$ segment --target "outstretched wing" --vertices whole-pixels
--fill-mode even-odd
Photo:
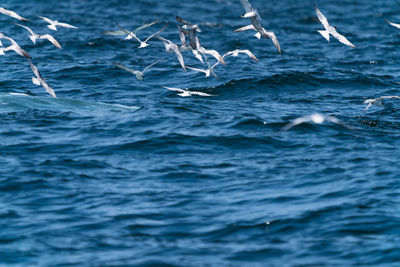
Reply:
[[[254,26],[251,24],[252,25],[245,26],[238,29],[234,30],[234,32],[237,32],[249,30],[256,30]]]
[[[332,35],[342,43],[348,46],[355,48],[356,46],[350,42],[347,38],[340,34],[335,30],[336,31],[332,32]]]
[[[65,23],[57,23],[57,25],[61,27],[70,28],[77,29],[78,27]]]
[[[253,7],[251,5],[248,0],[240,0],[241,3],[247,14],[248,13],[254,11]]]
[[[145,43],[155,36],[156,36],[165,30],[169,24],[168,22],[162,29],[155,33],[149,36],[144,42]]]
[[[29,31],[31,35],[35,35],[35,34],[32,29],[24,25],[19,24],[15,24],[17,25],[24,28],[28,31]]]
[[[178,60],[184,71],[186,71],[186,67],[184,61],[184,59],[180,51],[178,46],[175,43],[174,45],[173,43],[172,48],[177,56]]]
[[[322,13],[316,6],[315,4],[314,6],[315,10],[319,20],[326,30],[330,27],[329,23],[327,19]]]
[[[135,33],[139,31],[149,27],[159,22],[161,20],[157,20],[152,22],[151,22],[147,24],[145,24],[137,28],[133,31]]]
[[[185,66],[188,68],[195,71],[200,72],[206,73],[209,71],[202,69],[189,66]]]
[[[8,10],[2,7],[0,7],[0,13],[4,14],[5,15],[9,16],[22,21],[27,21],[29,20],[19,15],[15,12],[10,10]]]
[[[40,39],[46,39],[50,41],[53,45],[60,49],[61,49],[61,45],[59,43],[53,36],[49,34],[44,34],[46,35],[42,35],[41,34]]]
[[[263,31],[263,33],[269,38],[271,39],[273,43],[276,47],[279,53],[281,53],[281,49],[277,38],[275,34],[276,33],[271,32],[267,32],[264,28]]]
[[[400,29],[400,24],[394,23],[389,21],[385,19],[386,22],[392,26],[397,28]]]
[[[181,23],[186,25],[193,26],[194,24],[187,21],[178,16],[176,16],[176,20]]]
[[[185,92],[185,90],[178,88],[170,87],[162,86],[163,88],[173,91],[181,92]]]
[[[115,66],[128,72],[133,73],[131,74],[138,75],[136,74],[140,72],[135,70],[134,70],[123,65],[119,63],[113,63]]]
[[[206,97],[215,96],[213,95],[202,92],[194,91],[190,91],[189,90],[190,94],[195,95],[204,96]]]
[[[38,17],[41,18],[45,21],[50,24],[54,24],[54,21],[46,17],[40,16]]]
[[[126,35],[126,32],[121,30],[117,30],[119,31],[103,31],[104,36],[105,35],[112,36],[117,36]]]
[[[144,69],[142,73],[144,74],[145,72],[153,66],[157,64],[163,60],[157,60],[157,61],[151,64]]]
[[[225,65],[226,65],[226,62],[225,61],[218,51],[215,50],[211,50],[204,49],[200,50],[200,52],[211,55],[220,62]]]

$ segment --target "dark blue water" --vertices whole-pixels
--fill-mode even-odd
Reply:
[[[271,1],[252,0],[269,29],[276,33],[283,51],[280,56],[270,40],[256,40],[251,32],[233,33],[234,29],[247,24],[240,16],[244,12],[239,1],[219,0],[189,1],[168,0],[102,1],[6,1],[0,4],[32,20],[27,24],[39,33],[53,33],[63,47],[60,51],[44,40],[34,46],[13,18],[0,15],[1,32],[14,38],[31,54],[34,62],[57,94],[57,99],[51,98],[43,89],[31,83],[32,72],[27,61],[11,52],[0,58],[0,222],[0,265],[21,266],[161,266],[347,266],[351,265],[397,266],[400,262],[400,102],[391,99],[363,113],[365,98],[399,94],[400,72],[400,31],[384,22],[384,18],[400,22],[398,1],[319,1],[317,5],[328,18],[357,48],[349,48],[332,39],[329,44],[316,31],[322,29],[316,17],[312,1],[277,0]],[[171,22],[163,36],[178,43],[175,15],[199,24],[202,30],[199,36],[203,46],[223,52],[235,49],[250,49],[260,60],[256,63],[243,56],[227,58],[227,66],[220,65],[215,69],[219,80],[191,71],[183,73],[174,54],[166,54],[162,43],[154,41],[146,49],[137,49],[138,43],[102,35],[102,30],[116,30],[115,21],[131,29],[158,18],[162,22],[142,32],[143,37]],[[354,130],[331,124],[303,124],[281,134],[280,129],[291,120],[315,112],[335,116]],[[139,70],[161,57],[162,62],[145,75],[144,81],[137,81],[135,76],[114,67],[111,62],[119,62]],[[161,85],[199,90],[218,96],[184,98],[164,89]],[[51,32],[37,15],[46,16],[78,26],[80,30],[64,29]],[[200,66],[189,52],[184,57],[188,65]],[[35,96],[16,96],[8,93],[30,91]]]

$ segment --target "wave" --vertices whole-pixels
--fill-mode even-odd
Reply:
[[[33,109],[40,110],[60,111],[64,112],[69,111],[80,113],[85,113],[90,112],[94,114],[98,112],[112,112],[129,111],[134,112],[140,109],[140,107],[120,104],[111,104],[99,102],[94,102],[74,99],[45,97],[39,96],[32,96],[24,94],[4,93],[0,95],[0,114],[24,111]]]

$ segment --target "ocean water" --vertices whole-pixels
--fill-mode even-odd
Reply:
[[[333,39],[328,43],[316,31],[323,29],[313,9],[313,1],[276,0],[270,1],[252,0],[268,30],[275,31],[283,51],[280,56],[270,40],[256,40],[251,32],[232,33],[248,22],[240,17],[244,11],[239,1],[227,0],[184,1],[128,0],[4,1],[0,4],[31,20],[26,24],[41,34],[51,32],[64,48],[58,50],[45,40],[33,45],[14,19],[0,14],[1,32],[14,38],[27,51],[59,98],[53,100],[44,89],[31,84],[32,72],[26,59],[10,52],[0,58],[0,208],[0,265],[9,266],[400,266],[400,100],[386,100],[383,105],[374,105],[364,114],[364,100],[385,95],[398,95],[400,83],[400,31],[386,23],[384,18],[400,23],[399,1],[323,0],[316,3],[332,24],[358,47],[352,50]],[[216,66],[217,80],[192,71],[183,72],[175,56],[164,52],[163,44],[154,39],[147,48],[139,49],[136,42],[103,35],[102,30],[117,30],[115,21],[130,30],[158,18],[161,22],[138,34],[144,37],[170,23],[162,36],[179,43],[175,18],[176,14],[199,25],[202,30],[199,36],[203,46],[223,53],[235,49],[249,49],[259,58],[258,64],[245,56],[226,58],[227,65]],[[322,124],[304,123],[285,132],[279,130],[295,118],[316,112],[337,117],[351,129],[327,122]],[[131,74],[115,67],[112,63],[119,62],[135,69],[141,69],[158,59],[164,60],[155,66],[139,81]],[[57,32],[47,29],[39,14],[78,26],[78,30],[60,28]],[[216,95],[212,97],[181,97],[161,86],[186,88]],[[186,64],[201,67],[190,53],[184,53]],[[29,96],[11,94],[28,92]]]

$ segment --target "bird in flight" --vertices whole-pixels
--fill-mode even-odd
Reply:
[[[61,46],[57,40],[51,35],[50,34],[40,35],[36,34],[32,29],[26,26],[20,24],[16,24],[19,26],[24,28],[28,31],[29,31],[31,35],[29,37],[31,41],[35,44],[37,39],[46,39],[52,43],[55,46],[60,49],[61,47]]]
[[[143,80],[144,73],[150,69],[153,66],[160,62],[162,60],[159,60],[155,62],[146,67],[143,71],[134,70],[123,65],[118,63],[112,63],[117,67],[133,74],[136,76],[137,80]]]
[[[271,39],[273,43],[276,47],[279,53],[281,53],[281,49],[278,41],[276,36],[274,32],[270,32],[263,28],[261,24],[261,19],[258,13],[250,4],[247,0],[240,0],[246,12],[245,14],[240,17],[244,18],[248,18],[250,19],[252,24],[242,27],[233,32],[237,32],[249,30],[253,30],[257,32],[255,35],[258,39],[262,39],[260,38],[263,37],[267,39]]]
[[[171,87],[161,86],[164,88],[173,91],[179,92],[178,95],[182,97],[188,97],[194,95],[209,97],[212,96],[216,96],[214,95],[208,94],[203,92],[193,91],[191,91],[183,89]]]
[[[29,62],[31,68],[36,77],[32,77],[32,81],[35,85],[42,86],[43,86],[48,93],[53,97],[56,98],[56,95],[54,91],[47,83],[43,78],[37,67],[31,62]]]
[[[240,53],[246,54],[247,55],[252,59],[257,62],[258,62],[258,60],[254,54],[250,51],[246,49],[245,50],[235,49],[237,50],[230,51],[224,54],[223,57],[224,59],[227,56],[231,56],[238,57]]]
[[[355,48],[356,46],[353,44],[345,37],[337,32],[336,28],[330,25],[327,19],[322,13],[315,5],[314,7],[319,20],[323,26],[324,26],[325,30],[318,30],[318,31],[329,43],[331,34],[334,37],[340,42],[348,46]]]
[[[349,128],[347,125],[343,124],[340,120],[333,116],[325,116],[321,114],[317,113],[315,113],[310,115],[298,118],[287,124],[283,127],[282,126],[281,132],[287,131],[292,128],[298,125],[305,123],[312,122],[316,124],[321,124],[325,122],[325,121],[329,122]]]
[[[78,27],[65,23],[59,22],[56,20],[52,20],[48,18],[42,16],[38,16],[48,23],[50,24],[46,26],[52,30],[57,31],[57,26],[61,27],[77,29]]]
[[[134,36],[138,37],[136,33],[153,25],[159,22],[159,20],[157,20],[143,25],[130,32],[124,29],[117,23],[116,24],[120,30],[114,31],[104,31],[103,34],[111,36],[118,36],[127,35],[125,38],[125,40],[129,40],[135,37]],[[127,33],[128,32],[130,33]]]
[[[140,40],[137,36],[137,35],[123,28],[118,24],[117,25],[120,29],[120,30],[124,32],[136,40],[140,43],[140,46],[137,48],[144,48],[150,45],[147,42],[154,37],[157,36],[166,29],[169,23],[167,23],[162,29],[151,35],[144,41]]]
[[[368,99],[364,101],[364,104],[368,104],[366,108],[364,110],[364,114],[371,106],[371,105],[375,104],[376,105],[382,105],[383,103],[383,99],[400,99],[400,96],[383,96],[373,99]]]
[[[3,53],[11,50],[17,53],[18,55],[23,56],[29,59],[33,59],[32,58],[25,50],[20,47],[16,41],[9,37],[4,35],[5,34],[0,33],[0,39],[5,39],[9,41],[13,45],[6,47],[2,48],[2,51],[0,52],[1,56],[5,54]]]

